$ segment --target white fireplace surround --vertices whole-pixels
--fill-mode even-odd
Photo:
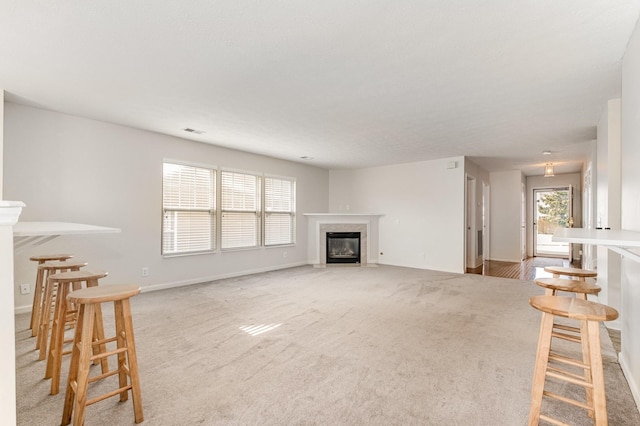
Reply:
[[[379,218],[383,214],[363,214],[353,213],[349,214],[339,213],[303,213],[308,219],[307,225],[308,235],[308,263],[315,265],[326,266],[326,232],[360,232],[360,255],[361,257],[360,266],[366,266],[369,264],[374,264],[378,262],[379,239],[378,222]]]

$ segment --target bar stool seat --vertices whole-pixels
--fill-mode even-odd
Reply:
[[[44,277],[43,278],[44,271],[37,268],[36,280],[34,290],[34,297],[32,302],[32,306],[30,322],[30,328],[32,332],[32,337],[37,335],[39,327],[40,306],[42,302],[42,298]],[[36,262],[40,265],[49,261],[64,261],[72,258],[74,256],[70,254],[50,254],[48,255],[43,255],[31,256],[29,259]]]
[[[87,406],[113,396],[120,395],[120,402],[128,400],[128,392],[131,391],[135,423],[144,421],[141,398],[141,394],[133,328],[129,299],[140,293],[140,287],[135,285],[104,285],[75,291],[68,295],[68,301],[77,305],[78,314],[66,393],[61,424],[68,425],[73,418],[74,425],[83,425]],[[113,302],[115,319],[115,337],[105,339],[99,342],[92,342],[92,332],[96,315],[96,308],[106,302]],[[119,388],[103,395],[87,399],[88,384],[118,374]],[[118,368],[105,374],[89,377],[91,361],[117,355]],[[109,343],[116,342],[116,348],[92,355],[92,346]]]
[[[50,395],[58,395],[63,354],[64,356],[72,352],[64,352],[64,344],[73,340],[65,341],[64,336],[66,327],[73,327],[76,321],[76,313],[75,306],[70,305],[67,301],[67,297],[71,290],[78,290],[98,286],[98,280],[107,276],[108,272],[97,271],[79,270],[54,274],[49,276],[50,285],[55,285],[57,289],[53,322],[51,328],[51,335],[45,373],[45,379],[52,378]],[[104,340],[104,328],[102,322],[102,315],[99,305],[96,309],[96,315],[93,340]],[[102,373],[108,372],[108,364],[107,359],[102,359]]]
[[[49,332],[52,320],[52,307],[55,299],[56,293],[55,285],[49,285],[48,278],[51,275],[60,272],[73,271],[77,271],[89,263],[77,260],[68,260],[66,261],[53,261],[45,262],[37,267],[42,270],[43,284],[43,293],[39,311],[39,323],[36,344],[36,350],[39,350],[39,360],[43,360],[46,358],[47,344],[49,337]]]
[[[566,276],[575,277],[581,281],[585,281],[585,278],[594,278],[598,275],[596,271],[587,270],[583,269],[570,267],[552,266],[548,266],[543,269],[547,272],[552,273],[554,278],[558,278],[562,275]]]
[[[594,284],[583,281],[569,279],[555,278],[538,278],[533,281],[538,285],[546,289],[545,292],[546,295],[557,295],[558,291],[576,293],[576,297],[587,300],[587,294],[598,294],[602,288]]]
[[[533,379],[531,407],[528,425],[537,425],[542,420],[555,424],[566,424],[558,420],[541,413],[543,397],[552,398],[585,409],[597,426],[607,425],[606,397],[605,392],[600,341],[600,322],[615,320],[619,316],[616,310],[605,305],[576,298],[545,295],[531,297],[530,306],[542,312],[542,317]],[[582,349],[582,361],[551,351],[552,338],[559,337],[553,329],[555,316],[576,320],[580,322],[581,338],[578,342]],[[586,403],[545,390],[545,382],[547,378],[558,380],[584,387],[586,396]],[[583,370],[582,376],[561,368],[569,366]]]

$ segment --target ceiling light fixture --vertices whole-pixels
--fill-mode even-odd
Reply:
[[[545,167],[544,168],[544,177],[553,177],[554,175],[554,168],[553,163],[546,163]]]
[[[548,150],[544,151],[541,153],[544,155],[551,155],[552,152]]]

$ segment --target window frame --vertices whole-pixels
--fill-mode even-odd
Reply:
[[[178,160],[168,159],[162,159],[162,185],[161,208],[161,240],[160,249],[162,257],[172,257],[216,253],[218,245],[218,224],[219,220],[217,210],[217,183],[219,179],[218,167],[209,165],[193,163]],[[183,167],[206,170],[209,174],[212,180],[210,185],[213,193],[209,195],[212,202],[209,208],[185,207],[169,207],[165,206],[165,164]],[[201,213],[208,212],[210,231],[208,238],[210,249],[192,250],[186,250],[165,252],[165,240],[167,231],[165,227],[166,212],[194,212]]]
[[[263,221],[262,197],[263,189],[263,174],[244,170],[225,168],[221,168],[219,175],[218,193],[220,206],[219,211],[219,231],[218,236],[220,252],[258,249],[263,247],[262,233]],[[234,209],[229,209],[225,208],[225,191],[223,188],[223,174],[232,174],[248,176],[252,177],[256,179],[255,192],[255,209],[244,209],[240,208]],[[226,247],[224,245],[224,214],[255,214],[255,231],[253,236],[255,239],[255,244]]]
[[[296,227],[297,219],[296,215],[297,199],[297,183],[296,178],[274,175],[265,174],[263,180],[263,220],[263,230],[262,243],[265,248],[288,246],[296,245],[297,225]],[[290,204],[291,208],[288,210],[267,210],[267,203],[268,196],[267,191],[267,179],[286,181],[291,184]],[[289,241],[269,244],[267,242],[268,223],[267,220],[269,214],[284,215],[289,215],[290,230]]]

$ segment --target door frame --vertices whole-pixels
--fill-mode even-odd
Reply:
[[[571,263],[572,257],[572,245],[568,244],[567,253],[554,253],[544,252],[540,253],[538,250],[538,218],[537,197],[537,193],[542,192],[567,191],[569,198],[567,216],[568,214],[568,227],[572,227],[574,222],[573,213],[573,185],[561,186],[557,186],[532,188],[532,205],[533,209],[532,214],[533,223],[532,232],[532,250],[533,256],[567,258],[568,258]]]

